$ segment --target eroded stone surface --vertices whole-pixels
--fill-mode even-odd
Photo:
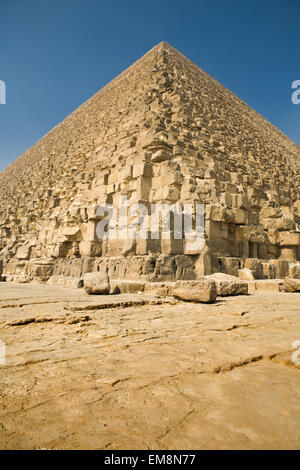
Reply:
[[[296,292],[300,292],[300,279],[295,279],[285,278],[282,289],[286,292],[291,292],[289,293]]]
[[[154,298],[148,295],[89,296],[82,290],[55,288],[51,286],[15,285],[2,283],[0,287],[0,339],[7,345],[7,364],[0,367],[1,396],[0,425],[0,448],[5,449],[57,448],[62,449],[250,449],[300,449],[300,371],[292,362],[292,343],[300,337],[300,294],[265,292],[244,296],[218,298],[215,304],[201,304]]]
[[[110,284],[109,279],[107,274],[105,273],[91,272],[93,273],[87,273],[84,275],[83,282],[84,287],[85,291],[89,294],[109,294],[110,290]]]
[[[239,295],[248,295],[248,283],[243,281],[236,277],[222,273],[214,273],[216,274],[206,276],[206,280],[207,279],[213,280],[216,284],[217,290],[217,295],[222,297],[226,296]]]
[[[217,288],[215,282],[210,280],[204,280],[192,281],[177,281],[175,285],[172,293],[175,298],[186,301],[200,302],[207,303],[211,303],[215,302],[217,295]]]

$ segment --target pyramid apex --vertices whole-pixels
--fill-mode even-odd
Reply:
[[[154,49],[154,50],[158,49],[163,50],[170,50],[174,49],[169,43],[165,41],[162,41],[160,42],[156,45],[154,46],[152,50]]]
[[[158,47],[171,47],[169,43],[165,41],[162,41],[158,43],[157,46]]]

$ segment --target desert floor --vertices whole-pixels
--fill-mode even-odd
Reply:
[[[44,286],[0,283],[0,339],[6,346],[6,365],[0,365],[0,449],[285,449],[300,449],[300,369],[292,363],[293,342],[300,339],[300,294],[272,293],[257,293],[252,295],[220,298],[212,305],[188,303],[142,295],[88,296],[84,291]]]

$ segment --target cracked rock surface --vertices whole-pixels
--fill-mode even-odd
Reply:
[[[0,365],[0,448],[5,449],[235,449],[297,449],[300,445],[300,369],[292,362],[292,343],[300,338],[300,293],[257,292],[253,295],[219,298],[215,304],[186,303],[172,299],[130,294],[103,296],[88,296],[81,290],[3,283],[0,287],[0,340],[6,344],[6,365]]]

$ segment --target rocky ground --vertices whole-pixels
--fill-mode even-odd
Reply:
[[[300,293],[257,292],[252,295],[220,298],[213,304],[198,304],[147,295],[127,294],[104,296],[88,296],[84,291],[43,286],[2,283],[0,287],[0,340],[6,344],[6,364],[0,366],[0,449],[223,449],[300,449],[300,370],[292,363],[293,342],[300,339]]]

